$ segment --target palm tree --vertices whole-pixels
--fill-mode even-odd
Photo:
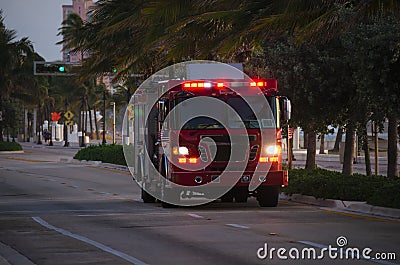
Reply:
[[[85,41],[83,27],[83,22],[80,16],[76,13],[72,13],[68,15],[67,19],[62,22],[62,26],[59,30],[58,35],[62,35],[63,39],[55,44],[61,45],[62,43],[63,47],[63,51],[69,50],[71,54],[72,53],[80,53],[81,57],[80,59],[83,60],[84,56],[84,51],[81,49],[84,41]]]
[[[16,31],[7,29],[4,23],[4,19],[2,14],[2,10],[0,10],[0,60],[2,63],[0,70],[0,111],[4,111],[3,106],[3,102],[11,97],[15,97],[20,101],[28,101],[33,98],[27,95],[31,91],[34,86],[35,82],[31,68],[29,69],[30,65],[33,65],[33,47],[31,42],[26,38],[22,38],[21,40],[15,41],[16,35]],[[4,121],[0,121],[0,141],[3,141],[3,125]]]
[[[396,0],[358,0],[349,2],[345,0],[325,1],[274,0],[260,1],[229,1],[225,0],[185,1],[174,0],[144,1],[100,0],[92,15],[92,21],[83,23],[83,27],[78,23],[75,31],[68,27],[62,30],[72,38],[68,42],[76,49],[73,51],[90,52],[90,57],[83,61],[81,72],[83,76],[97,76],[109,71],[114,65],[119,68],[118,77],[122,78],[130,73],[140,72],[149,75],[172,62],[190,59],[215,59],[225,61],[246,61],[256,52],[263,49],[268,42],[282,36],[292,36],[299,43],[310,41],[322,43],[330,40],[339,34],[351,29],[360,22],[383,13],[398,14],[398,5]],[[346,155],[345,166],[351,168],[351,155]],[[345,148],[347,154],[352,150]]]

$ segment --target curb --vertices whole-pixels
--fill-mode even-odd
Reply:
[[[22,150],[18,151],[0,151],[0,154],[22,154],[25,152]]]
[[[0,242],[0,265],[9,265],[13,264],[24,265],[37,265],[31,261],[26,257],[9,246],[4,244]]]
[[[396,219],[400,219],[400,209],[390,208],[370,205],[365,202],[355,201],[346,201],[330,199],[326,199],[316,198],[312,196],[303,195],[299,194],[293,194],[289,196],[285,194],[281,194],[280,198],[288,201],[300,203],[313,205],[321,207],[331,208],[336,209],[340,211],[344,211],[371,215],[383,217]]]
[[[86,165],[97,166],[99,167],[113,169],[122,171],[129,172],[129,168],[127,166],[119,165],[108,163],[104,163],[101,161],[94,161],[80,160],[68,158],[61,158],[60,161],[61,162],[65,163],[78,164]]]

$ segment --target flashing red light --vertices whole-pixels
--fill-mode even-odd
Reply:
[[[250,87],[265,87],[267,86],[267,82],[265,81],[253,81],[251,82],[250,83]]]
[[[260,163],[264,163],[268,162],[268,157],[260,157],[259,160]]]
[[[260,163],[264,163],[271,162],[269,163],[278,162],[278,157],[260,157],[259,160]]]
[[[270,157],[269,160],[271,162],[278,162],[278,157]]]
[[[209,82],[202,82],[196,81],[194,82],[187,82],[183,83],[183,87],[186,88],[211,88],[211,83]]]
[[[198,160],[198,158],[194,157],[193,158],[189,158],[189,163],[194,164],[196,164]]]

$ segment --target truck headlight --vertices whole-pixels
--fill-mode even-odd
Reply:
[[[189,151],[187,147],[183,146],[181,147],[173,147],[173,150],[172,151],[174,155],[188,155],[189,153]]]
[[[276,145],[269,145],[271,146],[267,146],[265,150],[268,155],[278,155],[281,151],[281,150],[280,146]]]
[[[187,147],[181,146],[183,147],[179,147],[178,149],[178,153],[181,155],[188,155],[189,153],[189,151]]]

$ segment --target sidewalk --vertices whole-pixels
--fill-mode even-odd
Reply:
[[[340,163],[340,158],[339,154],[316,154],[316,163],[318,167],[323,168],[328,170],[337,171],[341,172],[342,170],[343,164]],[[294,168],[304,168],[306,161],[306,149],[298,149],[293,151],[296,160],[291,162]],[[353,167],[354,173],[366,174],[366,170],[365,165],[364,156],[359,156],[356,158],[356,162]],[[386,175],[387,165],[387,157],[383,156],[378,157],[379,169],[379,175]],[[371,159],[371,167],[373,174],[375,169],[374,160],[374,156],[371,156],[370,161]],[[283,154],[283,158],[285,161],[287,157],[285,151]],[[400,166],[400,156],[398,163]]]

